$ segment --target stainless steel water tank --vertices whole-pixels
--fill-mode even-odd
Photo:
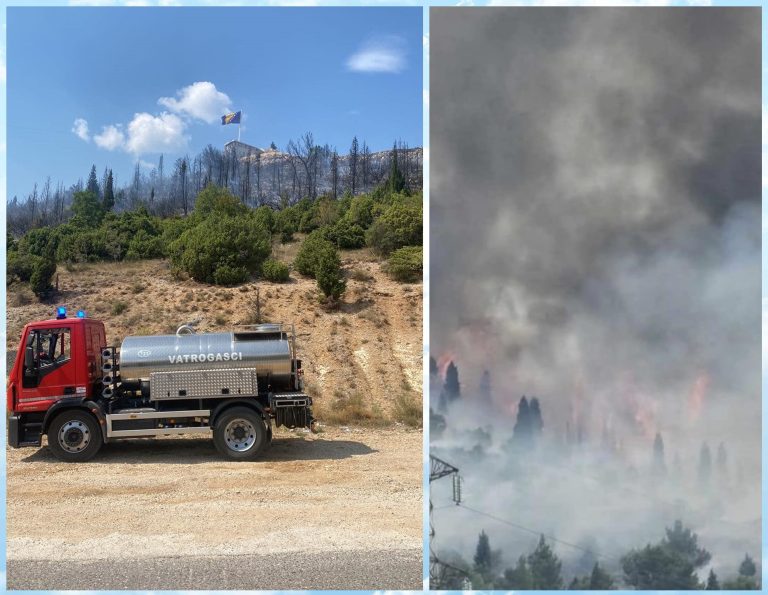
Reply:
[[[274,382],[282,382],[290,379],[292,364],[291,342],[287,334],[279,330],[279,325],[274,328],[263,325],[256,329],[239,332],[187,334],[148,336],[129,336],[124,339],[120,352],[120,375],[123,380],[136,379],[148,380],[152,372],[166,371],[256,368],[258,376],[270,375]]]

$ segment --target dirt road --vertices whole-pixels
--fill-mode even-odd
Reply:
[[[14,589],[164,589],[185,588],[294,589],[320,588],[389,589],[422,589],[422,524],[421,464],[422,436],[421,431],[327,428],[320,435],[281,431],[263,460],[252,463],[232,463],[220,459],[210,440],[185,437],[114,442],[89,464],[63,464],[54,459],[47,450],[8,450],[7,511],[8,588]],[[87,564],[99,560],[108,564]]]

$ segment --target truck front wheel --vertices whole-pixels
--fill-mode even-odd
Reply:
[[[214,443],[218,451],[227,458],[235,460],[253,460],[262,452],[269,442],[268,432],[262,417],[252,409],[245,407],[233,407],[220,415],[216,422],[213,434]]]
[[[48,428],[48,446],[57,459],[67,462],[84,462],[93,458],[101,448],[103,441],[100,428],[96,419],[89,413],[74,409],[65,411],[55,417]]]

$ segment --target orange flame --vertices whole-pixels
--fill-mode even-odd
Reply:
[[[706,395],[710,382],[710,378],[706,371],[701,371],[697,376],[695,381],[691,389],[688,400],[689,404],[689,412],[692,420],[698,419],[701,413]]]

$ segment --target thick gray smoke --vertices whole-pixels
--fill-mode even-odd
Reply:
[[[463,398],[447,412],[448,430],[432,442],[435,451],[463,463],[467,495],[474,494],[476,506],[574,541],[584,540],[617,553],[662,537],[664,525],[681,516],[713,553],[713,565],[728,574],[747,551],[760,556],[761,174],[761,102],[760,13],[756,8],[503,8],[431,10],[431,352],[442,368],[450,358],[458,365]],[[523,488],[503,472],[518,399],[524,394],[540,398],[545,423],[538,470]],[[439,539],[468,555],[482,527],[514,557],[531,549],[529,536],[513,543],[509,529],[470,516],[446,524]],[[714,451],[723,442],[729,462],[705,490],[695,478],[700,446],[705,440]],[[660,486],[644,481],[656,432],[663,437],[670,478]],[[491,372],[493,410],[481,408],[478,390],[483,370]],[[491,437],[478,456],[465,454],[481,441],[470,429],[491,425]],[[578,459],[554,447],[577,435],[582,445]],[[622,462],[615,470],[604,462],[606,440]],[[430,393],[436,406],[440,379]]]

